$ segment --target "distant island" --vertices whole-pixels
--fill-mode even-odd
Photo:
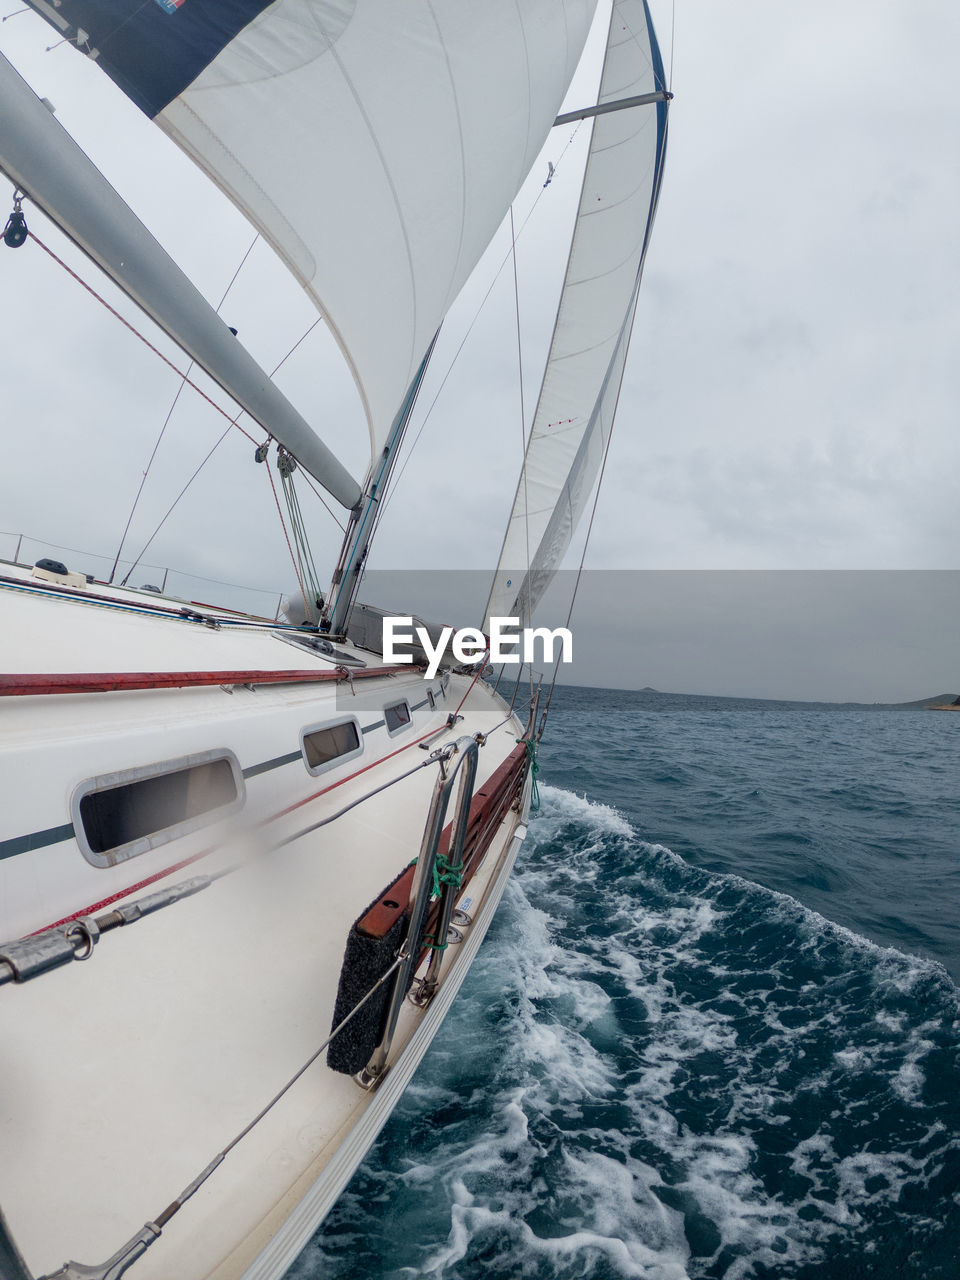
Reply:
[[[715,694],[667,694],[646,684],[643,689],[623,690],[637,694],[657,694],[658,698],[708,698],[720,701],[751,701],[751,703],[795,703],[799,705],[807,704],[811,707],[887,707],[906,710],[912,708],[929,712],[960,712],[960,694],[934,694],[926,698],[919,698],[909,703],[833,703],[833,701],[814,701],[807,699],[777,698],[751,698],[745,695]]]
[[[665,693],[650,686],[635,690],[620,689],[619,692],[629,692],[641,695],[654,695],[661,698],[702,699],[731,702],[778,702],[796,705],[832,706],[854,708],[860,707],[873,708],[960,711],[960,696],[952,693],[942,693],[911,701],[897,702],[874,702],[870,703],[803,700],[783,698],[759,698],[742,695],[730,695],[675,693]]]
[[[789,698],[785,697],[759,697],[751,695],[666,692],[648,685],[640,688],[621,686],[567,684],[561,680],[557,688],[594,694],[611,694],[622,699],[624,695],[642,700],[638,705],[659,710],[670,704],[692,705],[699,702],[715,704],[751,704],[758,707],[769,705],[821,707],[876,710],[939,710],[960,711],[960,693],[945,692],[910,701],[883,701],[863,702],[851,700]]]

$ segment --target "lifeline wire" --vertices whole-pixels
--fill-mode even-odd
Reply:
[[[187,1185],[171,1203],[136,1236],[126,1243],[120,1251],[121,1257],[142,1243],[143,1247],[131,1262],[135,1261],[160,1236],[162,1229],[205,1182],[239,1143],[269,1112],[316,1061],[339,1033],[403,963],[406,957],[401,953],[370,990],[346,1016],[319,1047],[246,1126],[220,1151],[191,1183]],[[41,1280],[52,1280],[46,1277]]]
[[[176,573],[206,583],[245,590],[275,597],[278,593],[271,589],[256,588],[249,585],[214,579],[170,566],[151,564],[144,564],[143,567]],[[0,531],[0,536],[9,537],[17,537],[26,541],[32,541],[45,549],[51,548],[97,559],[106,560],[110,557],[55,543],[29,535],[15,533],[11,531]]]
[[[440,755],[435,753],[415,766],[348,804],[333,814],[297,832],[274,845],[273,849],[279,849],[335,821],[360,804],[419,771],[440,760]]]

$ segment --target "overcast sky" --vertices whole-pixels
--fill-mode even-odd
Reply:
[[[960,304],[958,269],[960,10],[944,3],[677,0],[668,163],[607,474],[587,563],[592,569],[956,569]],[[111,557],[178,380],[32,245],[15,252],[0,247],[4,332],[2,529]],[[492,569],[515,486],[520,440],[511,272],[503,272],[433,410],[382,526],[372,565]],[[67,45],[55,49],[52,31],[28,12],[0,26],[0,46],[208,297],[217,302],[254,236],[245,222],[93,65]],[[147,554],[145,561],[264,589],[244,602],[263,608],[294,580],[267,483],[245,438],[227,439]],[[541,195],[518,245],[527,409],[532,413],[565,258],[587,133],[556,130],[516,208],[518,226]],[[356,474],[364,470],[367,435],[349,374],[321,324],[286,364],[277,380]],[[261,243],[255,247],[223,310],[261,364],[272,369],[315,318],[308,303]],[[144,494],[127,549],[136,551],[222,429],[222,420],[188,389],[180,399]],[[410,433],[414,436],[509,244],[505,227],[449,317]],[[338,531],[312,495],[303,492],[324,576],[338,546]],[[597,40],[567,105],[583,105],[599,68]],[[29,215],[31,227],[74,264],[83,261],[39,215]],[[892,685],[849,694],[869,700],[921,696],[941,689],[905,689]],[[666,64],[671,63],[671,6],[654,4]],[[851,624],[821,602],[816,607],[824,635]],[[201,597],[214,589],[173,576],[170,587]],[[64,553],[69,564],[100,572],[110,562]],[[562,157],[555,180],[541,197],[546,160]],[[674,687],[706,691],[694,667]],[[865,641],[876,618],[866,605],[861,616]],[[939,615],[916,619],[919,628],[947,625]],[[648,634],[640,601],[635,636]],[[801,696],[845,696],[811,688]],[[152,567],[134,580],[157,580]]]

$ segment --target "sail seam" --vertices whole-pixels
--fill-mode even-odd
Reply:
[[[443,313],[445,317],[455,297],[454,283],[459,273],[465,238],[467,202],[467,177],[465,157],[466,151],[460,106],[446,42],[432,0],[427,0],[427,6],[436,28],[450,84],[454,111],[456,116],[459,147],[461,181],[460,224],[457,251],[454,267],[447,285]]]
[[[637,195],[643,188],[645,184],[641,183],[619,199],[612,202],[603,204],[602,208],[586,209],[581,215],[582,219],[590,218],[595,216],[617,208],[627,203]],[[648,175],[652,166],[648,166],[644,173],[644,179]]]
[[[410,279],[410,301],[412,312],[410,351],[408,359],[408,370],[413,367],[416,352],[417,316],[416,275],[414,266],[412,249],[397,189],[372,123],[360,96],[336,48],[331,48],[331,54],[355,103],[379,161],[390,191],[397,217],[397,221],[403,240]]]
[[[642,247],[646,234],[645,226],[643,232],[638,240],[632,244],[628,253],[616,263],[605,271],[596,273],[592,275],[570,280],[569,287],[577,287],[603,279],[617,271],[636,256],[638,250]]]
[[[522,14],[520,9],[519,0],[514,0],[514,7],[517,14],[517,18],[524,55],[524,63],[526,68],[527,104],[527,120],[524,135],[524,144],[519,179],[512,184],[515,191],[519,191],[525,178],[527,169],[527,159],[530,146],[530,129],[532,108],[531,97],[531,72],[529,49]]]

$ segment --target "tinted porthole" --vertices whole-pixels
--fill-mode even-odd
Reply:
[[[356,721],[352,719],[341,723],[304,732],[302,736],[302,745],[305,761],[312,772],[319,771],[341,759],[362,752],[362,741]]]
[[[388,705],[384,709],[384,717],[388,734],[396,734],[410,725],[411,721],[411,713],[409,705],[406,700]]]
[[[79,787],[74,800],[74,823],[79,844],[86,858],[98,866],[110,866],[211,823],[243,802],[239,769],[231,755],[211,758],[195,757],[168,765],[150,766],[90,781]]]

